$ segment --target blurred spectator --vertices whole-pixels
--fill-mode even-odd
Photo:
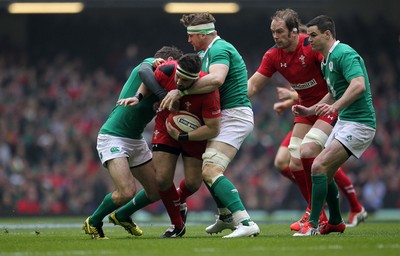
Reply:
[[[135,44],[130,44],[126,47],[124,59],[120,60],[117,66],[116,73],[118,81],[123,82],[125,82],[129,76],[133,68],[137,66],[141,60],[138,57],[139,50],[137,45]]]

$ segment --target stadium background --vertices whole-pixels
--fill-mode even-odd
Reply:
[[[184,29],[179,23],[180,14],[166,14],[161,7],[168,1],[154,0],[111,0],[107,1],[87,0],[86,8],[81,14],[67,15],[12,15],[7,13],[6,8],[11,1],[0,1],[0,216],[43,215],[89,215],[113,187],[107,172],[101,167],[96,150],[97,131],[107,117],[131,68],[153,53],[163,45],[174,45],[187,52],[191,52]],[[336,21],[338,39],[353,46],[365,59],[369,73],[378,120],[378,129],[374,143],[359,161],[350,161],[343,167],[351,178],[362,202],[370,213],[384,209],[400,209],[400,120],[399,105],[400,95],[398,74],[400,70],[400,50],[399,46],[400,22],[394,0],[375,1],[313,0],[284,1],[238,0],[242,8],[238,14],[216,14],[216,26],[220,36],[234,44],[243,56],[250,76],[257,68],[263,54],[273,43],[269,30],[270,16],[278,9],[289,7],[298,11],[304,23],[318,14],[330,14]],[[304,209],[304,203],[296,187],[279,175],[273,166],[273,159],[282,138],[291,127],[292,115],[289,111],[278,117],[272,110],[272,104],[276,100],[274,86],[285,84],[278,76],[259,95],[252,100],[256,126],[253,134],[248,138],[227,172],[237,186],[248,209],[269,212],[285,209]],[[215,206],[203,187],[189,202],[189,209],[193,211],[214,210]],[[165,210],[159,203],[145,209],[149,213],[162,214]],[[147,139],[151,138],[151,126],[145,133]],[[348,209],[347,201],[343,200],[343,210]],[[180,165],[177,170],[178,177],[182,170]]]

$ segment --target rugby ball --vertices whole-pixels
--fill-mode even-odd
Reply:
[[[176,113],[170,113],[167,120],[174,127],[182,132],[189,132],[201,126],[201,122],[199,118],[195,115],[189,112],[180,110],[182,111],[180,111]]]

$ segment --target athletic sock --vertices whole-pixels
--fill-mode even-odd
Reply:
[[[225,206],[217,196],[216,196],[214,192],[209,185],[205,182],[204,183],[209,191],[214,201],[215,202],[218,209],[222,209],[226,208]]]
[[[319,175],[313,175],[311,176],[312,182],[312,191],[311,210],[310,214],[309,221],[314,227],[318,227],[319,218],[328,192],[327,175],[323,174]]]
[[[147,196],[144,190],[142,189],[136,194],[134,198],[120,208],[115,212],[116,218],[121,221],[125,221],[128,220],[133,213],[153,203]]]
[[[118,208],[118,206],[112,199],[112,193],[108,193],[104,198],[102,202],[95,211],[90,217],[89,220],[89,224],[92,226],[96,226],[103,221],[103,220],[108,214],[112,212]]]
[[[329,223],[335,225],[336,225],[342,222],[342,217],[340,212],[340,208],[339,195],[338,188],[334,180],[333,180],[328,184],[328,188],[326,200],[329,210]]]
[[[289,166],[285,167],[284,169],[280,170],[280,174],[287,178],[293,182],[296,183],[296,182],[295,178],[290,169]]]
[[[185,179],[182,179],[180,183],[180,187],[178,189],[178,193],[180,197],[180,204],[185,203],[187,198],[196,192],[197,191],[190,191],[187,187],[185,181]]]
[[[350,208],[352,212],[359,212],[362,210],[362,206],[357,197],[356,192],[352,183],[348,176],[345,173],[341,167],[340,167],[336,173],[334,177],[335,181],[337,185],[343,193],[348,200],[349,202]]]
[[[177,228],[182,228],[184,225],[180,212],[180,200],[179,195],[176,188],[174,184],[171,187],[164,191],[159,191],[160,196],[162,200],[170,218],[172,224]]]
[[[226,206],[233,214],[238,211],[245,211],[245,209],[244,205],[243,205],[238,192],[234,185],[231,183],[229,179],[224,176],[221,176],[216,179],[214,183],[212,184],[211,189],[215,194],[216,197],[220,200],[222,204]],[[234,219],[239,222],[241,221],[236,219]]]
[[[307,187],[308,192],[309,196],[309,201],[310,199],[309,205],[311,208],[311,198],[312,186],[311,175],[311,171],[312,165],[315,159],[316,158],[301,158],[301,160],[306,176],[305,176]]]
[[[294,176],[296,181],[296,185],[297,185],[302,195],[303,196],[307,203],[307,208],[311,208],[310,202],[311,192],[308,190],[307,185],[308,187],[307,181],[307,177],[305,176],[310,175],[303,170],[299,170],[301,171],[294,171],[292,172]]]

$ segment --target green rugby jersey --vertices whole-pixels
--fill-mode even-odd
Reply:
[[[338,43],[328,55],[327,59],[321,63],[322,71],[324,77],[327,83],[329,91],[331,92],[335,100],[341,98],[348,87],[352,79],[357,77],[364,76],[366,89],[360,97],[350,105],[339,111],[339,119],[342,120],[352,121],[364,124],[374,128],[376,128],[376,120],[375,111],[373,106],[369,80],[365,64],[360,55],[352,48],[348,44]]]
[[[141,100],[137,105],[130,107],[120,106],[116,104],[108,118],[99,131],[100,134],[106,134],[124,138],[139,139],[143,138],[142,134],[147,124],[152,120],[156,113],[154,105],[159,101],[156,95],[152,94],[152,95]],[[135,95],[142,82],[138,74],[141,63],[138,66],[134,68],[122,89],[118,99],[121,99],[131,97]],[[147,58],[142,63],[146,62],[152,64],[154,58]]]
[[[247,71],[245,63],[242,57],[233,45],[220,38],[217,38],[208,49],[205,53],[203,51],[204,56],[202,59],[202,70],[208,73],[210,65],[215,64],[224,64],[229,67],[229,71],[223,85],[219,87],[221,107],[221,109],[226,109],[245,106],[251,108],[251,104],[247,94]]]

